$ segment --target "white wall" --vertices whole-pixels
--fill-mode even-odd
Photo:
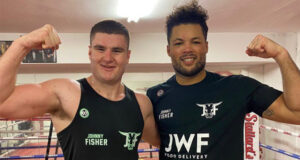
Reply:
[[[255,33],[211,33],[208,35],[209,49],[207,59],[207,63],[214,62],[252,62],[273,61],[270,59],[264,59],[253,57],[249,57],[245,54],[245,50],[247,46],[255,36]],[[170,58],[167,56],[166,49],[167,42],[165,33],[135,33],[131,35],[131,40],[130,47],[132,51],[130,62],[133,63],[170,63]],[[77,34],[79,33],[59,33],[62,41],[60,48],[57,52],[57,57],[58,63],[89,63],[88,56],[89,34],[87,33]],[[293,47],[297,44],[292,43],[297,36],[298,35],[290,33],[286,34],[266,33],[263,35],[265,35],[280,43],[285,46],[294,54],[295,51]],[[17,33],[0,33],[0,40],[13,40],[17,38],[23,34]]]
[[[264,83],[265,83],[277,89],[282,90],[282,80],[281,73],[277,64],[267,64],[265,65],[264,66]],[[278,40],[276,42],[285,47],[289,52],[293,60],[296,62],[297,57],[299,57],[297,53],[297,49],[299,45],[297,42],[298,40],[297,33],[287,33],[285,34],[280,34],[276,35]]]
[[[89,63],[88,54],[89,38],[89,34],[71,33],[64,33],[60,35],[62,43],[60,46],[59,50],[57,50],[57,59],[58,63]]]

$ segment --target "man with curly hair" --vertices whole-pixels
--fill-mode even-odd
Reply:
[[[255,56],[265,58],[273,58],[278,64],[282,73],[283,81],[283,92],[277,90],[246,76],[238,75],[225,77],[205,70],[206,56],[208,49],[207,35],[208,29],[206,22],[208,17],[205,9],[198,5],[197,1],[193,1],[192,3],[178,8],[168,17],[166,22],[168,46],[167,47],[167,52],[172,61],[172,64],[176,74],[164,83],[158,85],[148,89],[147,94],[150,98],[154,107],[154,114],[159,130],[161,139],[160,152],[160,159],[163,160],[203,159],[208,160],[239,160],[243,159],[243,128],[245,115],[250,112],[254,112],[265,118],[281,122],[296,124],[300,124],[300,80],[300,72],[286,49],[264,36],[260,35],[256,36],[246,49],[246,53],[250,56]]]

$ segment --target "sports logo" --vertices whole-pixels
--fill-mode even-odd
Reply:
[[[89,112],[86,108],[82,108],[79,113],[82,118],[88,118],[89,116]]]
[[[142,133],[129,132],[125,132],[119,131],[120,134],[126,136],[126,138],[124,146],[126,148],[129,150],[133,150],[136,145],[136,144],[138,140],[137,137]]]
[[[159,97],[163,95],[164,94],[164,90],[161,89],[157,91],[157,96]]]
[[[202,115],[200,116],[205,116],[207,118],[211,118],[216,115],[216,111],[218,110],[217,106],[218,106],[224,102],[217,102],[219,103],[214,103],[200,104],[196,104],[197,106],[202,107],[203,111]]]
[[[175,146],[177,150],[178,153],[181,152],[182,148],[186,148],[184,149],[189,153],[191,148],[193,148],[190,146],[197,146],[193,152],[200,153],[202,152],[202,147],[208,145],[208,140],[204,140],[210,138],[209,133],[198,133],[196,134],[182,135],[181,137],[177,134],[169,134],[169,143],[168,147],[165,147],[165,151],[168,152],[170,152],[173,148]]]
[[[165,110],[161,110],[160,114],[159,115],[159,120],[172,118],[174,115],[174,114],[171,109],[167,109]]]

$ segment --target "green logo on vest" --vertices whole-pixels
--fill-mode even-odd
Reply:
[[[89,116],[89,112],[86,108],[82,108],[79,113],[82,118],[88,118]]]
[[[126,148],[129,150],[133,150],[136,145],[137,140],[138,141],[137,137],[142,133],[129,132],[125,132],[119,131],[120,134],[126,136],[126,138],[124,146]]]

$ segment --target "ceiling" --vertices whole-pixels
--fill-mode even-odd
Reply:
[[[118,20],[127,26],[130,32],[164,32],[164,27],[165,17],[172,11],[173,7],[186,3],[189,0],[159,0],[158,4],[151,15],[145,18],[140,19],[139,23],[127,23],[126,19],[117,17],[116,10],[118,0],[0,0],[0,33],[26,33],[47,23],[54,25],[58,32],[63,33],[70,33],[74,32],[83,33],[88,33],[92,25],[103,19],[113,19]],[[300,32],[300,0],[211,0],[199,0],[199,3],[205,7],[208,11],[209,17],[208,24],[210,32]]]

